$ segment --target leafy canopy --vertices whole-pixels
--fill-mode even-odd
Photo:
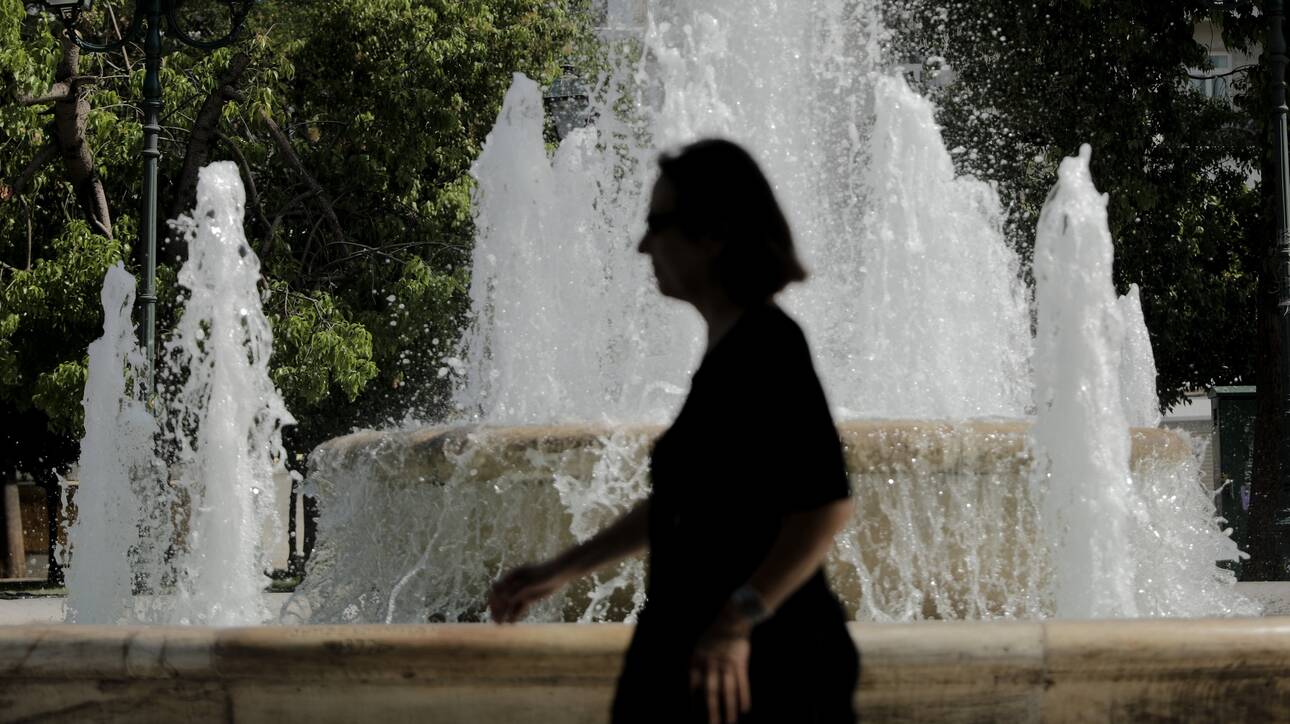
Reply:
[[[547,83],[588,43],[587,12],[579,0],[320,0],[309,3],[258,3],[238,44],[206,54],[165,39],[159,211],[191,208],[192,199],[175,198],[183,157],[195,144],[198,110],[240,52],[251,60],[218,114],[210,160],[237,160],[248,190],[246,236],[264,263],[266,307],[277,337],[271,371],[300,424],[289,432],[292,451],[305,452],[320,439],[415,408],[430,417],[445,409],[448,382],[436,374],[438,358],[456,341],[465,311],[472,235],[470,169],[516,70]],[[79,72],[94,79],[83,87],[90,107],[83,130],[112,211],[115,239],[91,234],[58,158],[25,175],[24,169],[54,134],[48,104],[23,105],[19,99],[44,95],[52,86],[62,53],[54,20],[25,16],[22,0],[0,0],[0,317],[0,418],[23,421],[0,444],[0,469],[48,470],[72,461],[80,432],[86,345],[101,333],[99,290],[106,267],[122,259],[136,272],[142,192],[140,105],[143,74],[141,49],[81,57]],[[161,250],[159,335],[172,327],[180,299],[174,280],[182,249]],[[97,2],[86,29],[107,27],[109,6],[122,22],[133,2]]]

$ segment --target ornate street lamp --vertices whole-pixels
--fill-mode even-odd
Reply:
[[[78,19],[80,12],[90,8],[90,0],[50,0],[40,3],[27,3],[27,10],[30,15],[36,15],[43,9],[59,17],[65,22],[74,22]]]
[[[143,289],[138,298],[141,313],[140,334],[147,361],[147,389],[152,390],[155,382],[156,239],[157,215],[157,165],[160,154],[157,143],[160,130],[159,120],[162,103],[160,76],[162,50],[163,22],[166,35],[196,49],[213,50],[230,45],[239,33],[255,0],[209,0],[201,4],[203,9],[214,7],[224,21],[215,37],[207,39],[201,31],[190,31],[180,19],[180,9],[190,9],[196,4],[190,0],[135,0],[135,11],[127,29],[114,42],[98,43],[85,39],[77,28],[83,13],[90,10],[92,0],[37,0],[26,5],[28,13],[37,14],[43,10],[59,18],[64,26],[67,38],[84,51],[101,53],[116,52],[132,42],[142,43],[145,55],[145,74],[143,86],[144,136],[142,155],[144,166],[144,216],[141,228],[141,245],[144,251]]]
[[[592,121],[590,105],[589,91],[585,84],[576,74],[571,66],[563,66],[562,75],[555,80],[544,94],[544,104],[547,114],[553,119],[557,138],[562,141],[574,129],[588,125]]]

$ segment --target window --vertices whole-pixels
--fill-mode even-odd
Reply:
[[[1210,52],[1209,58],[1212,68],[1204,70],[1189,70],[1190,84],[1206,97],[1225,100],[1230,98],[1228,82],[1232,68],[1232,60],[1230,54],[1223,52]]]

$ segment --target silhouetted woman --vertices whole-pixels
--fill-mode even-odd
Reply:
[[[649,567],[646,602],[626,656],[613,707],[613,722],[851,722],[859,659],[845,626],[845,614],[822,576],[821,563],[852,511],[842,449],[802,331],[772,300],[788,283],[805,279],[784,216],[764,175],[745,150],[725,140],[703,140],[662,159],[639,251],[650,256],[661,293],[693,304],[707,323],[708,347],[680,413],[655,444],[651,457],[651,495],[604,531],[549,561],[512,570],[495,585],[488,604],[496,622],[521,619],[529,605],[572,580],[647,547]]]

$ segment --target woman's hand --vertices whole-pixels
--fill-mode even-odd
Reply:
[[[637,503],[607,528],[586,541],[570,548],[555,558],[542,563],[524,565],[508,571],[493,585],[488,598],[488,606],[493,620],[498,623],[512,623],[522,618],[532,604],[550,595],[570,581],[584,574],[644,549],[648,540],[649,499]]]
[[[567,581],[560,566],[552,560],[544,563],[524,565],[510,570],[495,583],[490,592],[488,604],[492,619],[498,623],[512,623],[524,617],[529,607],[534,603],[554,593]]]
[[[734,724],[742,714],[750,711],[751,697],[748,670],[751,626],[732,607],[728,606],[699,640],[691,660],[690,669],[691,690],[702,693],[706,701],[709,724]]]

